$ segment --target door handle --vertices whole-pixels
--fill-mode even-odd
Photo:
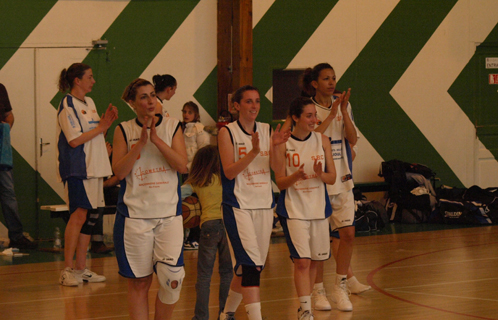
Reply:
[[[50,145],[50,142],[43,143],[43,139],[41,137],[40,140],[40,145],[39,143],[40,151],[40,158],[43,154],[43,147],[47,145]]]

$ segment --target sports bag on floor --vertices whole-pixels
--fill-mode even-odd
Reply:
[[[458,224],[481,225],[489,225],[493,223],[487,214],[489,211],[488,206],[480,202],[468,201],[453,201],[444,199],[440,199],[439,204],[439,212],[445,224]]]
[[[425,165],[409,163],[394,159],[386,162],[382,162],[378,176],[384,177],[385,181],[389,184],[388,199],[386,206],[386,210],[391,222],[414,223],[421,223],[428,222],[429,218],[435,207],[436,201],[436,195],[430,180],[435,177],[435,172]]]
[[[491,220],[494,224],[498,224],[498,188],[495,187],[483,189],[478,186],[474,185],[465,191],[462,197],[462,199],[466,201],[477,202],[484,204],[487,208],[486,214]]]
[[[388,221],[387,213],[384,207],[380,202],[376,201],[370,201],[362,200],[360,201],[355,201],[356,206],[355,215],[355,231],[360,232],[381,231],[379,230],[383,229]]]

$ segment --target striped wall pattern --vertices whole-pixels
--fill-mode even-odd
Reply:
[[[375,181],[380,161],[396,158],[426,164],[435,169],[443,184],[459,186],[477,184],[484,186],[498,184],[498,167],[496,158],[478,138],[474,127],[471,80],[476,44],[498,42],[498,2],[494,0],[307,0],[253,0],[254,83],[260,90],[262,97],[260,121],[271,122],[272,70],[283,68],[304,68],[324,61],[332,64],[339,79],[338,89],[352,88],[351,100],[357,125],[361,134],[359,155],[355,163],[355,180],[360,181]],[[29,232],[44,237],[49,236],[55,221],[50,220],[45,212],[37,212],[38,205],[62,202],[62,186],[54,179],[55,157],[53,148],[49,145],[40,159],[38,152],[39,139],[54,141],[55,111],[61,96],[57,92],[55,83],[60,70],[75,61],[84,61],[92,66],[97,82],[90,94],[102,113],[110,102],[119,107],[120,122],[133,117],[132,111],[119,98],[125,86],[136,77],[151,79],[154,74],[171,73],[178,81],[177,93],[170,102],[170,114],[180,118],[183,103],[190,100],[198,103],[202,109],[201,118],[205,124],[213,124],[216,117],[216,26],[217,0],[130,1],[126,0],[43,0],[2,0],[0,4],[0,81],[7,86],[16,118],[12,141],[15,151],[15,179],[21,214]],[[109,40],[106,50],[91,50],[91,41],[100,38]]]

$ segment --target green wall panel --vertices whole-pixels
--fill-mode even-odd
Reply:
[[[483,68],[477,64],[482,63],[478,58],[479,53],[490,50],[496,54],[498,47],[498,23],[490,33],[482,44],[477,48],[475,53],[454,82],[449,89],[448,92],[474,125],[478,124],[476,117],[476,109],[478,101],[478,95],[480,94],[477,82],[479,77],[478,70]],[[482,130],[477,130],[477,135],[486,148],[491,151],[494,157],[498,160],[498,139],[496,135],[492,135],[481,133]]]
[[[254,66],[253,83],[259,89],[262,96],[261,103],[261,109],[258,119],[259,121],[271,123],[272,119],[272,105],[270,101],[264,97],[266,93],[272,86],[272,77],[273,69],[279,69],[286,68],[291,61],[322,22],[338,1],[337,0],[327,1],[298,1],[276,0],[256,26],[253,31],[253,62]]]
[[[54,0],[46,0],[42,1],[38,0],[0,0],[0,18],[1,24],[0,35],[0,47],[7,50],[0,50],[0,69],[3,67],[42,19],[58,1]]]
[[[459,186],[463,184],[427,139],[392,97],[389,92],[394,86],[455,4],[457,0],[435,1],[424,1],[406,0],[399,3],[377,31],[339,81],[338,87],[343,88],[351,87],[354,91],[351,100],[355,113],[355,122],[361,131],[384,160],[396,159],[426,164],[434,170],[445,184]],[[423,103],[423,93],[421,93],[421,103]]]
[[[194,96],[196,99],[215,121],[217,121],[217,111],[218,113],[217,106],[217,67],[215,67],[202,84],[194,94]]]

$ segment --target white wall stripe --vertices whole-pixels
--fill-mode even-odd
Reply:
[[[253,3],[253,13],[252,11],[253,19],[253,29],[261,19],[266,13],[271,6],[272,6],[275,1],[276,0],[253,0],[252,5]]]
[[[217,24],[212,22],[217,20],[217,0],[205,0],[200,2],[183,22],[174,34],[143,72],[141,76],[149,80],[156,74],[171,74],[176,78],[178,85],[175,96],[169,101],[168,111],[171,116],[181,120],[182,118],[181,110],[184,103],[191,100],[199,104],[201,119],[204,125],[213,125],[214,121],[204,108],[193,96],[196,91],[202,84],[217,64]],[[209,106],[209,108],[216,108],[216,106]]]

